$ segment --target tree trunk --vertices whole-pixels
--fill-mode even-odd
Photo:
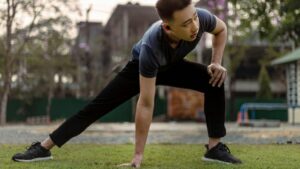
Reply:
[[[0,120],[1,118],[0,125],[5,125],[6,123],[6,116],[7,104],[9,92],[9,88],[5,87],[4,90],[1,100],[1,108],[0,113],[1,115]]]
[[[51,118],[50,114],[51,116],[50,112],[51,114],[51,109],[53,96],[54,84],[55,83],[51,82],[49,88],[48,94],[47,105],[46,110],[46,114],[48,121],[47,119],[47,123],[50,123],[51,119],[50,116]],[[53,76],[52,77],[53,79]]]
[[[4,80],[4,90],[2,95],[1,96],[1,102],[0,107],[1,105],[0,114],[0,125],[5,125],[6,123],[6,114],[8,98],[10,91],[11,82],[11,78],[10,71],[11,71],[8,65],[8,58],[6,58],[5,61],[3,78]]]
[[[0,125],[5,125],[6,123],[6,113],[8,98],[9,92],[10,94],[11,76],[12,69],[11,48],[12,44],[11,46],[12,32],[11,34],[12,28],[12,22],[15,15],[15,7],[10,0],[7,0],[7,6],[6,29],[6,47],[4,57],[4,91],[2,95],[1,101],[0,118]]]

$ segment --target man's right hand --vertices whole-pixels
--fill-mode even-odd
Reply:
[[[135,168],[140,168],[141,162],[142,164],[143,155],[135,155],[132,160],[131,162],[131,166]]]
[[[224,67],[219,64],[215,63],[211,63],[207,68],[208,73],[211,77],[210,81],[209,79],[209,84],[211,84],[214,88],[217,85],[219,87],[223,84],[225,80],[227,75],[227,71]]]
[[[135,118],[135,150],[133,159],[131,164],[132,167],[139,168],[141,164],[145,146],[150,126],[152,119],[154,106],[155,90],[156,85],[155,87],[156,78],[147,78],[140,75],[140,93],[139,98],[137,104]]]
[[[120,167],[127,167],[140,168],[142,162],[143,156],[142,154],[138,155],[139,154],[135,154],[131,162],[129,163],[124,163],[117,165],[118,169]]]

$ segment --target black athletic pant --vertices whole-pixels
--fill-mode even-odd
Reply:
[[[129,99],[139,93],[139,64],[135,61],[129,61],[122,71],[102,90],[98,96],[79,112],[68,119],[49,136],[55,144],[60,147],[73,137],[78,135],[86,129],[90,125],[98,119]],[[156,82],[157,85],[164,85],[189,89],[203,92],[205,99],[204,110],[206,117],[206,121],[209,137],[218,138],[225,136],[226,132],[224,124],[225,122],[225,105],[224,84],[220,87],[212,87],[209,83],[210,77],[207,72],[207,66],[183,60],[162,71],[158,71]]]

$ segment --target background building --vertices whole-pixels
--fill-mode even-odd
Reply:
[[[157,16],[156,9],[152,6],[142,6],[137,4],[128,3],[124,5],[118,5],[113,12],[107,23],[105,27],[106,42],[109,46],[105,49],[107,54],[111,57],[112,61],[112,65],[120,64],[124,64],[131,56],[131,50],[133,46],[143,35],[149,26],[159,19],[158,14]]]
[[[288,121],[291,123],[300,123],[300,48],[296,49],[296,50],[289,53],[280,58],[273,61],[272,64],[274,65],[284,65],[286,72],[286,80],[287,86],[286,91],[287,95],[288,113]]]

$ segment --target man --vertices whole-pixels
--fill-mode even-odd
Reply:
[[[131,165],[138,168],[141,164],[147,137],[153,113],[155,91],[156,85],[165,85],[195,90],[204,93],[205,101],[205,111],[209,140],[206,146],[207,151],[202,159],[206,161],[215,161],[227,163],[241,163],[240,160],[232,156],[227,146],[219,140],[226,135],[225,124],[225,109],[224,82],[227,71],[221,64],[227,36],[227,29],[225,23],[204,9],[196,9],[191,2],[191,0],[157,0],[156,7],[161,20],[153,24],[145,33],[141,40],[133,46],[132,53],[133,57],[124,68],[92,102],[88,104],[85,108],[67,120],[47,138],[40,143],[35,143],[23,153],[18,153],[11,158],[16,161],[34,161],[52,159],[51,154],[49,150],[56,145],[60,147],[73,137],[78,135],[88,127],[92,123],[122,103],[139,93],[140,93],[137,105],[135,119],[136,126],[135,139],[135,150]],[[207,66],[197,63],[187,61],[183,58],[194,49],[204,32],[210,32],[213,36],[213,46],[211,64]]]

